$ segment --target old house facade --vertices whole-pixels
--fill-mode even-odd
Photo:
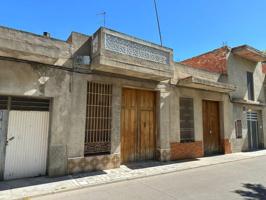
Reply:
[[[175,85],[172,94],[172,111],[175,115],[171,124],[172,128],[170,135],[171,156],[172,160],[178,159],[193,158],[222,153],[231,153],[231,149],[228,132],[230,132],[230,118],[227,117],[231,109],[228,93],[235,90],[235,86],[224,82],[220,82],[221,74],[193,68],[179,63],[175,64],[176,75],[174,83]]]
[[[227,55],[224,62],[228,66],[227,73],[219,70],[214,71],[201,67],[196,67],[189,64],[173,62],[173,50],[102,27],[91,36],[73,32],[67,40],[63,41],[51,38],[47,35],[43,36],[8,28],[0,27],[0,167],[0,178],[4,180],[44,175],[55,176],[118,167],[122,164],[144,160],[159,160],[164,161],[199,157],[219,153],[228,153],[245,150],[249,147],[263,147],[264,141],[264,105],[260,101],[264,102],[264,75],[261,62],[255,64],[241,57],[247,65],[243,70],[247,69],[255,73],[254,80],[259,79],[260,83],[254,82],[254,102],[244,101],[248,96],[237,88],[245,83],[235,82],[233,70],[236,60]],[[243,123],[246,116],[253,121],[256,117],[259,129],[258,143],[249,142],[247,134],[255,126],[253,122]],[[237,121],[239,127],[241,119],[242,138],[234,138],[235,132],[233,121]],[[235,96],[243,99],[233,102]],[[256,87],[261,87],[261,93],[257,92]],[[244,112],[250,113],[244,116]]]
[[[264,148],[265,140],[265,101],[266,103],[265,94],[265,63],[266,59],[265,54],[247,45],[235,47],[236,48],[224,47],[217,49],[184,61],[182,63],[194,68],[207,70],[210,72],[221,73],[222,75],[221,81],[234,85],[237,89],[230,92],[228,96],[230,100],[230,108],[227,116],[229,120],[228,138],[230,142],[232,151],[233,152],[256,150]]]
[[[165,133],[164,126],[167,114],[164,108],[165,103],[164,86],[160,86],[160,81],[169,80],[173,73],[172,50],[155,45],[148,42],[103,28],[99,29],[92,37],[73,32],[67,41],[63,41],[2,27],[0,31],[1,39],[1,87],[1,175],[2,179],[11,179],[31,176],[46,175],[55,176],[78,172],[109,168],[119,167],[120,163],[148,159],[164,159],[166,146],[165,137],[159,133]]]

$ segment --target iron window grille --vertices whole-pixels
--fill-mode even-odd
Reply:
[[[111,126],[112,120],[112,85],[110,84],[97,83],[93,82],[88,82],[87,89],[87,104],[86,125],[85,136],[84,155],[87,156],[97,154],[101,154],[110,153],[111,147],[111,134],[112,124]]]

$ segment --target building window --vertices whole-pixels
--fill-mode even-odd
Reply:
[[[236,119],[235,124],[236,138],[242,138],[242,124],[241,120],[237,120]]]
[[[86,122],[85,143],[84,152],[85,156],[99,154],[110,153],[111,147],[111,138],[112,106],[112,85],[108,84],[96,83],[92,82],[88,82],[87,95],[87,107]]]
[[[253,73],[251,72],[247,72],[247,84],[248,96],[248,100],[250,100],[254,101],[254,88]]]
[[[193,99],[191,98],[180,98],[180,142],[194,142],[194,116]]]

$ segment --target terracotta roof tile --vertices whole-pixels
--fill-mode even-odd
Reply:
[[[227,74],[227,69],[226,58],[227,54],[230,50],[229,47],[225,46],[203,54],[180,62],[181,63],[188,66],[196,68],[208,70],[208,71],[213,72],[225,74]]]

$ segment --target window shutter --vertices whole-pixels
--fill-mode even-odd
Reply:
[[[236,138],[242,138],[242,121],[241,120],[237,120],[236,119],[235,124]]]
[[[191,98],[180,98],[180,141],[183,142],[193,142],[194,140],[194,112],[193,99]]]

